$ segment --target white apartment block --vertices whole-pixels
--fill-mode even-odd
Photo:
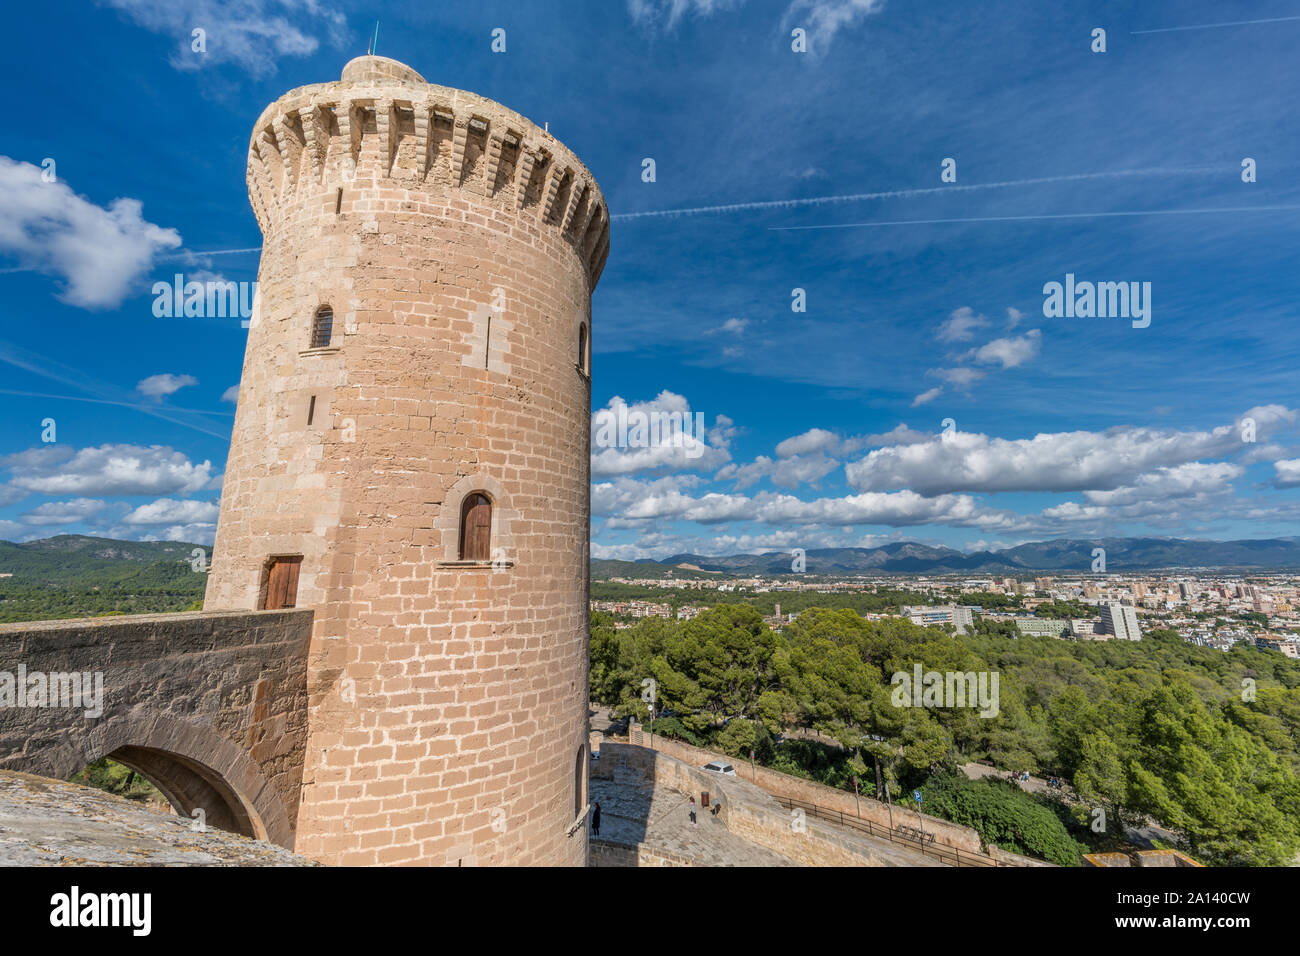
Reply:
[[[1105,602],[1100,605],[1102,629],[1105,633],[1112,635],[1117,639],[1128,640],[1140,640],[1142,635],[1134,608],[1117,602]]]

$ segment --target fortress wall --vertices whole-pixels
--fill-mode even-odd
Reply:
[[[635,724],[629,736],[630,743],[648,747],[696,766],[717,760],[732,764],[741,778],[752,782],[771,794],[860,817],[883,827],[890,827],[890,810],[883,802],[864,796],[855,799],[853,794],[759,766],[751,767],[749,761],[697,748],[683,742],[655,735],[652,743],[650,735]],[[982,852],[980,836],[974,829],[929,816],[923,815],[924,833],[935,835],[935,842],[974,853]],[[918,826],[918,815],[915,811],[894,807],[893,812],[893,826]]]
[[[20,623],[0,625],[0,677],[26,672],[30,699],[33,675],[80,674],[102,679],[102,715],[95,706],[0,706],[0,768],[64,779],[106,755],[130,761],[173,798],[180,813],[202,808],[213,826],[234,829],[216,790],[232,789],[253,825],[251,834],[292,848],[307,735],[306,663],[312,622],[311,611],[289,611],[163,614]]]

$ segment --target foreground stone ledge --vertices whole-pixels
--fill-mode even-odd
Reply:
[[[310,866],[317,865],[278,846],[210,828],[202,832],[193,830],[191,822],[94,788],[16,772],[0,771],[0,866]]]

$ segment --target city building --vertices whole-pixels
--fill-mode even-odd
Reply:
[[[1069,621],[1034,617],[1015,617],[1014,622],[1021,635],[1032,635],[1054,637],[1058,638],[1071,633],[1071,626]]]
[[[953,624],[957,634],[965,634],[968,628],[973,627],[973,608],[954,605],[944,605],[940,606],[903,606],[900,613],[916,624],[923,626],[929,626],[943,624]]]
[[[1101,628],[1104,633],[1111,635],[1117,639],[1128,640],[1141,640],[1141,632],[1135,611],[1132,607],[1116,601],[1107,601],[1100,604],[1101,620]]]

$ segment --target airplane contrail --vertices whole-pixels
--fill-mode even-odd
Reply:
[[[1130,31],[1130,35],[1148,34],[1185,31],[1216,28],[1300,20],[1300,16],[1288,16],[1282,17],[1252,20],[1215,23],[1151,29],[1145,30]]]
[[[0,361],[67,386],[96,395],[107,403],[124,405],[146,414],[219,439],[229,439],[229,433],[218,432],[176,416],[178,410],[165,406],[146,405],[126,401],[121,389],[100,381],[49,358],[10,343],[0,341]]]
[[[201,250],[197,251],[187,250],[159,257],[159,261],[167,261],[199,256],[220,255],[260,252],[262,247],[256,247],[215,250]]]
[[[1155,168],[1074,174],[975,184],[952,184],[935,187],[926,187],[865,193],[740,203],[614,214],[610,220],[626,220],[643,218],[798,207],[882,199],[907,198],[942,193],[974,191],[1009,187],[1127,177],[1163,175],[1191,175],[1223,172],[1220,168],[1204,166],[1181,168]]]
[[[1006,216],[887,221],[873,221],[852,223],[775,227],[768,227],[770,231],[795,231],[887,226],[1026,221],[1167,215],[1219,214],[1248,212],[1300,210],[1300,204],[1288,205],[1229,207],[1194,209],[1148,210]]]

